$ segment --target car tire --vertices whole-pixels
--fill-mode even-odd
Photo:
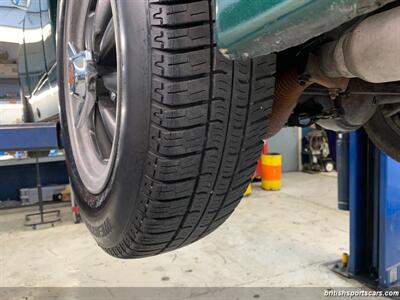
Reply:
[[[400,114],[397,114],[390,117],[386,117],[382,111],[382,107],[379,106],[375,113],[372,117],[364,126],[369,138],[370,138],[375,145],[387,155],[396,160],[400,162],[400,147],[399,149],[400,141]]]
[[[275,55],[260,57],[253,60],[231,61],[222,56],[216,47],[214,35],[214,6],[212,1],[157,1],[112,1],[119,71],[118,75],[117,148],[111,173],[105,187],[97,193],[90,192],[83,182],[77,163],[77,156],[72,147],[71,134],[74,129],[68,121],[67,105],[69,100],[66,74],[65,41],[67,6],[73,1],[65,0],[60,2],[58,29],[58,53],[61,119],[69,174],[81,211],[82,217],[99,246],[111,255],[121,258],[133,258],[157,255],[189,244],[207,235],[223,223],[234,211],[249,184],[262,149],[272,105],[275,81]]]

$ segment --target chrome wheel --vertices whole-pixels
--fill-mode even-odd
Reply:
[[[64,83],[67,119],[73,153],[81,180],[89,192],[96,194],[101,193],[109,180],[115,156],[118,133],[118,121],[119,105],[117,83],[118,74],[117,51],[111,4],[109,0],[86,1],[67,1],[68,11],[65,24],[66,30],[64,56],[64,78],[68,79]]]

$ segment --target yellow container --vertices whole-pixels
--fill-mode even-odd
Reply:
[[[346,253],[342,253],[342,259],[341,257],[342,263],[342,264],[345,268],[348,264],[348,254]]]
[[[281,154],[272,153],[270,154],[262,154],[261,158],[262,164],[262,176],[261,187],[266,190],[276,191],[281,189],[281,184],[282,162],[282,158]]]
[[[252,190],[252,184],[250,183],[247,188],[244,194],[244,196],[247,196],[251,194]]]

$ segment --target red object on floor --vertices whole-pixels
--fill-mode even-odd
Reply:
[[[261,158],[261,154],[267,154],[268,152],[268,145],[266,140],[264,140],[264,143],[262,153],[260,153],[260,156],[258,161],[257,166],[255,173],[253,177],[253,181],[255,179],[261,180],[262,168]]]

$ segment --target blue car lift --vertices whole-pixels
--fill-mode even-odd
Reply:
[[[348,134],[340,135],[338,146],[339,195],[339,209],[350,209],[350,255],[346,271],[352,276],[376,287],[386,289],[399,286],[400,282],[400,164],[379,151],[369,140],[366,134],[362,129]]]
[[[23,124],[9,125],[0,126],[0,152],[15,151],[43,151],[60,148],[61,145],[58,133],[59,132],[57,123],[27,123]],[[39,162],[39,157],[36,155],[36,176],[38,195],[38,202],[39,212],[37,213],[29,214],[25,216],[25,226],[31,226],[34,230],[38,225],[49,224],[54,225],[55,222],[59,222],[61,219],[59,210],[44,211],[43,204],[41,181]],[[40,216],[38,221],[31,222],[32,217]],[[45,218],[45,216],[54,216],[53,218]]]

